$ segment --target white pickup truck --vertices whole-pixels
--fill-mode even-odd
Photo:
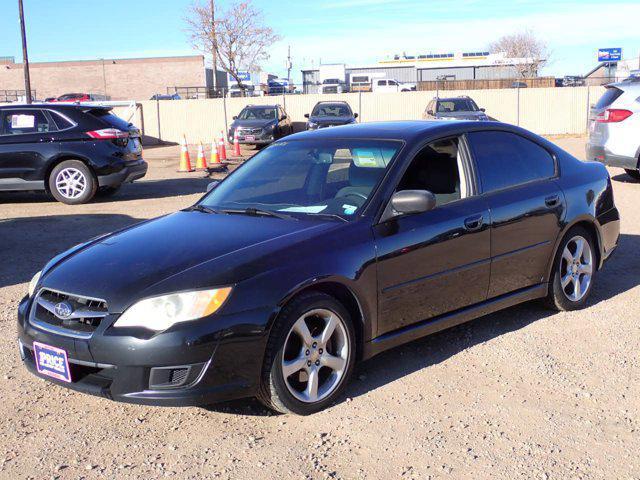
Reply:
[[[405,83],[401,83],[394,79],[374,79],[372,83],[372,91],[375,92],[385,93],[392,92],[402,92],[415,91],[416,88],[415,84]]]

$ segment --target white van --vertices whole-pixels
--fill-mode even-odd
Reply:
[[[390,92],[402,92],[415,91],[417,87],[413,84],[399,82],[394,79],[377,79],[373,81],[372,88],[373,92],[387,93]]]

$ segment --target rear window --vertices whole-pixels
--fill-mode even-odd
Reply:
[[[623,94],[623,91],[617,88],[613,87],[608,87],[607,89],[595,106],[596,109],[603,109],[608,107]]]
[[[101,120],[106,123],[110,126],[119,129],[123,131],[128,131],[131,125],[130,123],[117,116],[113,114],[108,110],[100,109],[97,109],[87,112],[91,115]]]

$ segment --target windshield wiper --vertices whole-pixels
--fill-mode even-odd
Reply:
[[[234,214],[239,214],[255,216],[266,216],[283,219],[290,220],[297,220],[296,218],[290,215],[285,214],[268,210],[258,209],[251,207],[244,209],[226,209],[222,210],[223,213]]]
[[[335,219],[336,219],[340,220],[344,222],[348,222],[348,220],[341,216],[336,214],[324,213],[308,213],[309,216],[326,218]]]
[[[192,211],[196,211],[209,214],[217,214],[221,213],[221,212],[210,207],[201,204],[197,204],[192,206],[185,209],[183,210],[188,212]]]

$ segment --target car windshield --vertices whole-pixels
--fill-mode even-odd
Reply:
[[[232,211],[236,213],[254,209],[293,216],[323,216],[340,217],[348,220],[361,210],[380,181],[402,145],[400,141],[388,140],[307,140],[279,141],[255,155],[252,159],[222,182],[199,203],[216,211]]]
[[[437,110],[440,113],[446,113],[462,111],[477,111],[478,109],[474,102],[470,99],[449,99],[445,100],[439,100]]]
[[[272,120],[277,118],[276,111],[275,107],[252,107],[243,109],[238,118],[242,120]]]
[[[314,109],[311,116],[316,117],[344,117],[353,115],[351,110],[348,105],[342,104],[318,104]]]

